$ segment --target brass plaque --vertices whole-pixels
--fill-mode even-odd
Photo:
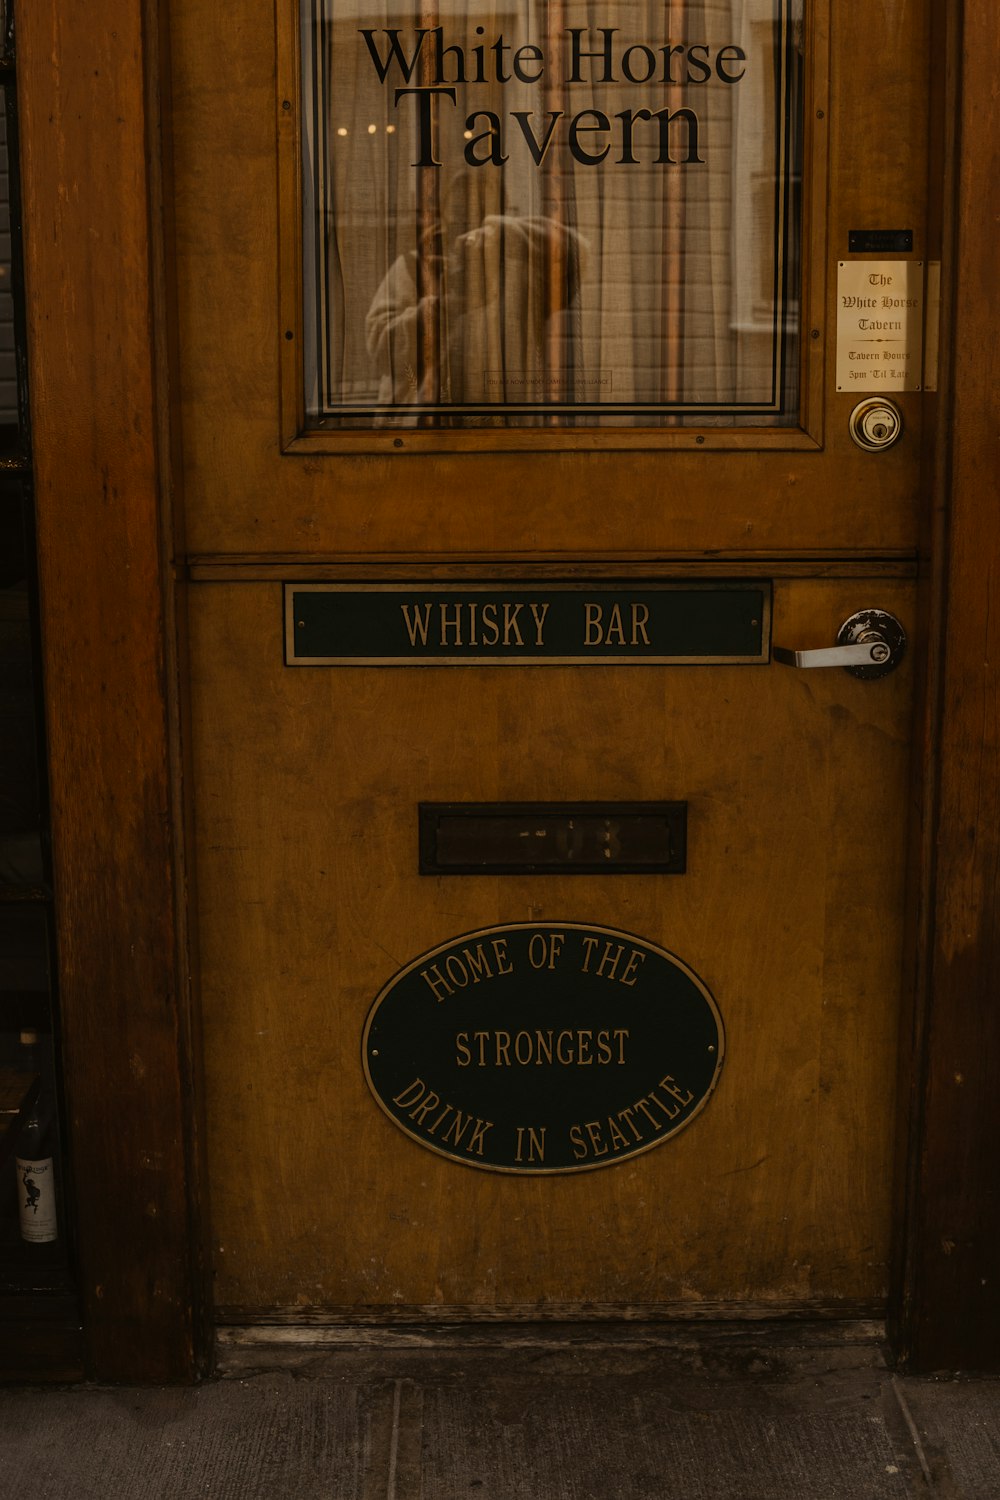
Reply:
[[[924,266],[922,261],[895,260],[858,260],[839,263],[838,282],[837,363],[837,389],[845,392],[905,390],[921,390],[924,301]]]
[[[602,926],[549,922],[498,926],[464,934],[414,960],[391,979],[376,1000],[366,1023],[362,1046],[365,1075],[376,1100],[394,1124],[417,1143],[461,1163],[486,1170],[537,1174],[579,1172],[612,1165],[654,1148],[682,1129],[703,1109],[718,1081],[724,1053],[724,1031],[718,1008],[704,983],[680,958],[644,938]]]
[[[288,666],[407,666],[611,664],[766,664],[770,645],[771,586],[769,581],[581,580],[518,580],[501,583],[472,580],[461,583],[285,583],[285,659]]]

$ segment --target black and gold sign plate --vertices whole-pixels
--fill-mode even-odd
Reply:
[[[705,1106],[718,1081],[724,1053],[724,1031],[718,1008],[704,983],[681,959],[651,941],[604,926],[549,922],[502,925],[464,934],[416,959],[388,981],[369,1014],[362,1043],[365,1074],[376,1101],[395,1124],[417,1143],[463,1164],[487,1170],[536,1174],[578,1172],[615,1164],[659,1145],[692,1121]]]
[[[419,805],[419,871],[420,875],[635,874],[685,874],[686,867],[687,802],[570,803],[423,803]]]
[[[524,582],[285,584],[285,659],[288,666],[403,666],[611,664],[762,664],[769,659],[771,589],[767,581],[628,581],[616,580]]]

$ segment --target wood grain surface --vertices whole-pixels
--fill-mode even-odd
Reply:
[[[220,1302],[241,1308],[458,1303],[471,1306],[789,1299],[878,1301],[886,1295],[898,1012],[911,665],[879,683],[781,668],[287,669],[281,663],[281,589],[270,583],[197,586],[192,603],[197,831],[211,1174]],[[443,1161],[396,1130],[368,1094],[359,1057],[362,1028],[374,997],[397,970],[437,943],[491,923],[531,920],[593,922],[632,931],[677,953],[709,985],[726,1021],[728,1057],[717,1093],[690,1128],[647,1155],[576,1179],[513,1180]],[[418,801],[625,798],[654,795],[689,800],[689,870],[683,877],[420,877],[417,872]],[[858,601],[857,584],[802,579],[776,588],[776,634],[801,643],[836,626]],[[879,581],[880,602],[908,618],[913,585]]]

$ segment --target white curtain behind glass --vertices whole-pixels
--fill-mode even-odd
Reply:
[[[725,407],[772,402],[775,335],[778,42],[777,0],[525,0],[515,8],[483,3],[408,10],[380,0],[329,0],[308,83],[315,81],[307,154],[316,156],[316,217],[306,280],[319,286],[315,309],[319,404],[331,411],[358,408],[368,425],[382,416],[415,423],[552,421],[538,406],[561,407],[556,419],[592,422],[613,407],[615,423],[648,423],[665,406],[670,419],[734,420]],[[383,83],[360,31],[369,30],[384,68],[393,27],[409,60],[419,28],[442,27],[444,46],[462,46],[468,73],[475,68],[472,48],[504,37],[506,70],[518,45],[533,44],[544,54],[540,81],[495,80],[495,55],[485,51],[487,82],[458,81],[455,55],[445,55],[445,79],[457,96],[435,98],[434,167],[413,165],[430,144],[418,134],[416,96],[394,99],[394,89],[435,82],[432,36],[425,38],[410,84],[391,60]],[[584,28],[586,51],[602,51],[602,28],[614,27],[614,69],[621,80],[621,52],[630,44],[686,43],[735,48],[724,67],[740,81],[669,87],[657,82],[605,84],[600,57],[580,64],[586,80],[570,83],[568,27]],[[636,117],[628,149],[618,112],[663,109],[697,111],[699,163],[686,160],[694,148],[683,118],[669,126],[670,165],[658,162],[659,124]],[[584,115],[580,151],[605,158],[594,165],[574,159],[568,147],[570,121],[583,111],[603,111],[612,131],[586,131],[599,117]],[[499,118],[502,135],[492,162],[488,110]],[[541,69],[530,52],[522,58],[528,76]],[[645,54],[635,52],[632,67],[641,74]]]

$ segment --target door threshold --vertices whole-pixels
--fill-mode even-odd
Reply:
[[[572,1372],[580,1363],[597,1362],[602,1368],[624,1359],[631,1367],[651,1361],[657,1368],[665,1357],[679,1368],[770,1368],[775,1361],[814,1359],[886,1368],[889,1363],[884,1324],[880,1319],[803,1318],[749,1319],[731,1317],[717,1321],[678,1319],[531,1323],[475,1322],[415,1325],[232,1325],[218,1328],[213,1372],[219,1378],[242,1378],[281,1371],[299,1375],[394,1379],[425,1378],[464,1368],[469,1359],[507,1361],[514,1355]]]
[[[453,1349],[561,1349],[584,1346],[678,1349],[699,1345],[763,1345],[790,1348],[881,1344],[885,1337],[885,1324],[880,1316],[859,1316],[812,1309],[810,1314],[775,1310],[749,1316],[733,1306],[712,1320],[674,1314],[643,1318],[630,1314],[601,1318],[510,1320],[473,1318],[442,1320],[429,1317],[422,1321],[310,1321],[261,1322],[220,1325],[216,1331],[217,1366],[221,1373],[271,1354],[284,1360],[297,1350],[307,1356],[310,1352],[422,1350],[428,1353]]]
[[[885,1298],[863,1299],[792,1299],[769,1301],[688,1301],[616,1304],[588,1303],[503,1304],[485,1307],[456,1304],[417,1304],[267,1307],[217,1306],[214,1318],[220,1335],[234,1330],[253,1331],[288,1328],[340,1331],[379,1328],[390,1332],[414,1325],[441,1327],[455,1325],[473,1327],[522,1324],[544,1326],[604,1324],[745,1323],[797,1321],[814,1323],[883,1320],[887,1311]]]

